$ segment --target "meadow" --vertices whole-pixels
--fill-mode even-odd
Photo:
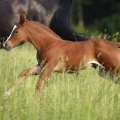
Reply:
[[[37,79],[38,81],[38,76],[31,76],[25,79],[15,90],[7,100],[3,100],[3,96],[7,89],[9,87],[13,84],[19,74],[22,70],[33,66],[37,64],[36,57],[36,51],[34,47],[28,43],[25,43],[24,45],[17,47],[10,51],[0,50],[0,120],[120,120],[120,84],[114,84],[110,81],[102,78],[103,77],[98,76],[97,71],[92,68],[84,70],[79,72],[79,76],[75,74],[53,73],[48,83],[44,88],[41,93],[37,102],[35,106],[33,103],[33,97],[36,85]]]

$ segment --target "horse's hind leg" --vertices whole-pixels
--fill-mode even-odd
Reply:
[[[113,82],[116,84],[118,84],[119,83],[120,85],[120,75],[118,74],[117,74]]]
[[[21,83],[23,79],[31,75],[38,75],[40,73],[41,69],[39,65],[37,65],[31,68],[26,69],[22,72],[20,74],[15,82],[7,91],[4,95],[3,99],[7,99],[10,95],[13,90]]]
[[[111,81],[115,83],[117,83],[119,77],[118,76],[118,75],[112,73],[104,69],[106,68],[100,66],[96,69],[98,69],[98,74],[102,77]]]
[[[102,77],[106,79],[113,80],[114,80],[114,75],[108,71],[104,69],[106,68],[99,66],[98,66],[97,70],[98,68],[98,74]]]

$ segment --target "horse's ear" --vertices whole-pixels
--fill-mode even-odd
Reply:
[[[26,19],[26,15],[22,14],[20,14],[20,19],[19,23],[22,24],[26,21],[29,21]]]

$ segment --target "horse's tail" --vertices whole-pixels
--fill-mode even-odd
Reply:
[[[84,34],[81,34],[80,32],[80,34],[74,31],[71,25],[71,14],[72,10],[73,0],[61,0],[61,4],[57,11],[55,13],[50,24],[50,28],[63,39],[67,40],[76,41],[82,41],[87,40],[90,38]]]

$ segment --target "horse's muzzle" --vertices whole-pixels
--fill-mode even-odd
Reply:
[[[11,46],[8,42],[4,42],[3,44],[3,48],[8,51],[10,51],[12,47]]]

